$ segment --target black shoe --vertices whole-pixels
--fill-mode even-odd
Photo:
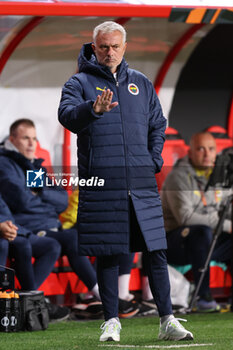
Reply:
[[[132,301],[128,301],[120,299],[119,300],[119,314],[118,312],[119,318],[130,318],[136,315],[139,311],[139,306],[137,302],[133,299]]]
[[[70,312],[69,308],[65,307],[57,306],[59,305],[52,304],[48,298],[45,298],[46,307],[47,307],[49,315],[50,322],[58,322],[66,320],[69,316]]]
[[[151,300],[143,300],[140,305],[140,309],[138,315],[139,316],[157,315],[158,315],[158,312],[157,307],[153,299]]]
[[[103,307],[101,301],[100,301],[95,297],[94,297],[82,300],[72,308],[72,312],[75,318],[80,319],[102,319],[103,317]]]

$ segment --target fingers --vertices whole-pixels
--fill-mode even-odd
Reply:
[[[14,230],[14,231],[18,229],[18,228],[14,223],[13,225],[12,221],[7,221],[9,227]]]
[[[13,241],[16,238],[17,234],[17,229],[18,229],[10,220],[8,221],[7,221],[0,223],[0,236],[5,239],[9,241]]]
[[[114,102],[108,107],[111,109],[112,109],[118,105],[118,102]]]
[[[10,231],[6,233],[5,237],[8,241],[12,241],[16,238],[17,234],[16,231]]]
[[[10,221],[6,221],[5,224],[4,230],[3,235],[4,233],[4,238],[8,240],[8,241],[12,241],[16,238],[17,234],[18,227],[12,223],[12,221],[8,220]]]
[[[17,236],[13,233],[9,232],[5,232],[5,235],[4,233],[3,238],[10,242],[14,240],[16,237]]]
[[[13,236],[10,236],[6,239],[10,242],[12,241],[17,237]]]
[[[109,112],[111,109],[118,105],[118,102],[116,102],[112,103],[113,92],[109,89],[102,91],[102,94],[97,96],[96,100],[93,105],[94,112],[98,114],[99,113]]]
[[[18,228],[15,224],[14,225],[12,221],[6,221],[6,223],[8,226],[8,231],[16,235],[17,233]]]
[[[103,91],[101,96],[100,99],[100,103],[104,105],[105,106],[111,104],[112,99],[113,95],[113,93],[114,92],[110,91],[110,89],[105,90]]]

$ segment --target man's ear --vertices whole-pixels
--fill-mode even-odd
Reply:
[[[94,52],[95,52],[96,48],[93,42],[91,45]]]
[[[12,135],[9,136],[9,140],[12,144],[14,139]]]

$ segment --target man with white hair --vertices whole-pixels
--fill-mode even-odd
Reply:
[[[192,333],[186,330],[173,315],[170,297],[170,287],[167,268],[166,253],[166,241],[161,204],[154,175],[161,170],[163,162],[161,155],[166,124],[158,98],[151,82],[140,72],[130,69],[123,57],[127,46],[125,29],[117,23],[109,21],[101,24],[93,30],[93,43],[84,44],[79,56],[79,73],[73,76],[64,86],[59,109],[59,121],[65,127],[78,135],[78,157],[79,177],[84,180],[94,176],[105,179],[105,185],[100,188],[89,186],[80,187],[78,216],[79,254],[97,256],[97,275],[101,299],[103,304],[105,322],[102,326],[100,341],[119,341],[121,326],[118,316],[118,282],[119,256],[135,251],[144,251],[146,266],[152,292],[160,317],[159,339],[170,340],[193,339]]]

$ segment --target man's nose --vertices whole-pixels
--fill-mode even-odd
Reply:
[[[114,51],[112,47],[109,47],[108,52],[108,53],[110,56],[113,52]]]
[[[204,154],[207,158],[210,154],[210,150],[206,149],[204,150]]]

